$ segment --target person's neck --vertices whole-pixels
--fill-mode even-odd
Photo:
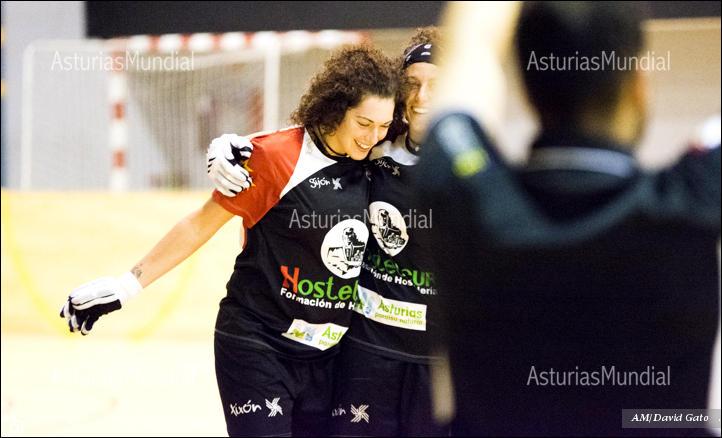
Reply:
[[[416,154],[419,152],[421,146],[420,142],[415,141],[413,137],[409,133],[406,137],[406,147],[411,153]]]
[[[581,132],[597,138],[605,138],[621,145],[628,145],[633,146],[638,142],[640,134],[640,115],[634,106],[626,101],[620,101],[611,112],[603,112],[595,111],[584,114],[579,118],[580,124]]]
[[[331,146],[328,141],[324,139],[322,142],[324,148],[328,154],[337,157],[347,157],[347,154],[339,152],[337,152],[336,147]]]
[[[327,154],[336,157],[346,157],[348,154],[338,152],[340,149],[336,143],[336,139],[333,135],[329,134],[325,134],[317,130],[317,135],[321,142],[321,146],[323,147]]]
[[[587,118],[586,121],[570,121],[559,123],[544,123],[540,135],[545,141],[570,142],[587,142],[608,144],[627,151],[633,153],[636,146],[636,131],[631,131],[627,125],[613,122],[609,119],[605,120],[602,116],[595,118]],[[573,144],[563,144],[569,146]]]
[[[564,134],[573,134],[578,137],[603,139],[609,142],[628,147],[633,147],[638,139],[638,114],[620,108],[612,113],[588,112],[572,119],[561,119],[557,120],[551,119],[543,120],[542,131],[555,135]]]
[[[606,139],[619,145],[623,145],[629,147],[634,147],[638,139],[638,131],[636,125],[628,119],[622,119],[615,117],[610,120],[605,121],[601,119],[594,121],[589,120],[585,123],[582,123],[580,132],[586,136],[596,138]]]

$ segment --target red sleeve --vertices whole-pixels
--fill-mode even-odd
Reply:
[[[280,200],[280,194],[291,178],[299,157],[303,141],[304,129],[299,127],[279,131],[266,135],[258,136],[250,139],[254,146],[253,152],[246,166],[252,170],[251,174],[254,186],[234,197],[227,197],[215,190],[212,195],[214,200],[226,210],[243,218],[244,227],[251,228]]]

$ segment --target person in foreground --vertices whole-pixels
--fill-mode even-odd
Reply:
[[[633,417],[622,409],[702,409],[706,408],[712,348],[720,322],[717,247],[720,236],[720,171],[719,122],[713,137],[693,147],[672,166],[654,173],[641,169],[633,155],[645,125],[648,103],[644,72],[637,69],[552,71],[534,67],[532,57],[599,56],[602,50],[622,58],[638,56],[643,48],[642,16],[633,3],[580,2],[528,2],[519,10],[519,4],[453,3],[446,22],[451,38],[440,66],[437,111],[422,151],[416,192],[424,206],[435,212],[431,239],[446,330],[442,342],[447,349],[455,394],[456,415],[451,427],[454,435],[520,436],[601,435],[704,435],[705,428],[623,428],[623,414],[631,426]],[[501,60],[510,42],[516,14],[520,13],[515,37],[518,60],[528,97],[541,122],[541,133],[532,145],[528,163],[518,170],[505,163],[494,142],[503,108],[494,98],[494,90],[502,89]]]

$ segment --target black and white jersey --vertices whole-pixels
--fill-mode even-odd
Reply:
[[[254,152],[247,165],[253,170],[255,187],[230,199],[215,191],[213,199],[229,211],[241,217],[246,231],[245,247],[236,260],[233,274],[227,286],[228,296],[222,300],[216,328],[218,333],[234,336],[250,347],[273,350],[296,357],[313,357],[337,344],[348,328],[352,314],[351,308],[358,294],[358,280],[368,237],[364,216],[368,201],[370,183],[365,162],[328,156],[303,127],[298,127],[252,137]]]
[[[425,178],[416,186],[421,200],[434,210],[433,242],[441,307],[457,397],[454,429],[458,434],[511,435],[627,435],[640,429],[621,429],[622,409],[701,409],[706,406],[711,352],[720,321],[717,247],[720,235],[720,147],[692,150],[669,169],[650,173],[639,168],[626,146],[570,133],[544,134],[533,146],[528,165],[513,170],[495,158],[493,148],[477,123],[465,114],[450,114],[434,122],[419,165]],[[657,433],[694,434],[700,429],[652,429]]]
[[[353,319],[346,342],[355,342],[359,348],[369,349],[375,353],[406,361],[428,362],[429,350],[428,333],[436,324],[432,302],[437,292],[430,264],[431,249],[423,243],[423,237],[433,225],[433,211],[416,209],[411,183],[416,177],[418,157],[407,148],[405,135],[398,137],[394,143],[385,142],[374,149],[370,157],[372,181],[367,221],[371,234],[364,259],[358,294],[359,303],[355,308],[361,317]]]

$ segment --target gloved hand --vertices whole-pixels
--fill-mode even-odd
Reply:
[[[217,190],[226,196],[233,197],[252,186],[252,181],[246,163],[250,157],[254,146],[247,138],[233,134],[224,134],[210,142],[207,153],[207,169],[209,177]]]
[[[119,277],[103,277],[84,284],[72,291],[60,312],[60,317],[65,317],[71,332],[80,331],[83,335],[87,335],[95,323],[101,316],[121,308],[126,301],[139,293],[142,289],[141,285],[132,273],[128,272]]]

